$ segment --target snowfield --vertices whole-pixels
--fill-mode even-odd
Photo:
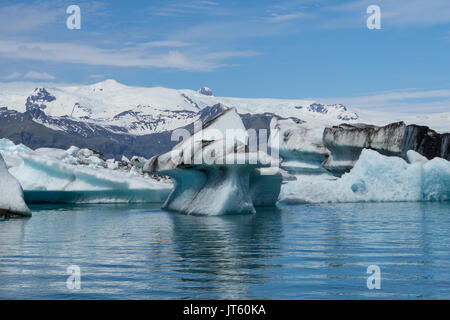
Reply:
[[[427,125],[440,132],[449,131],[450,112],[441,114],[395,114],[362,110],[352,106],[351,110],[340,104],[326,105],[314,100],[290,99],[278,99],[262,98],[258,99],[223,97],[215,97],[210,88],[202,88],[198,91],[186,89],[179,90],[160,87],[154,87],[150,88],[129,86],[121,84],[114,80],[107,80],[91,85],[68,85],[64,86],[40,85],[29,83],[0,83],[0,106],[21,112],[25,112],[33,104],[48,116],[57,117],[67,117],[88,123],[95,123],[111,130],[111,126],[123,127],[128,134],[141,135],[171,130],[189,124],[198,119],[197,112],[208,106],[212,106],[219,103],[229,107],[235,107],[240,114],[262,114],[268,112],[286,118],[294,117],[321,127],[345,123],[356,123],[360,122],[378,125],[384,125],[397,121],[403,121],[409,124]]]

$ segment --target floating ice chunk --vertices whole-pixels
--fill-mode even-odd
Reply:
[[[321,164],[327,157],[329,152],[324,146],[322,142],[322,138],[324,126],[296,121],[292,119],[280,119],[273,117],[270,124],[271,134],[269,140],[269,144],[272,149],[279,149],[279,154],[283,159],[281,167],[291,173],[296,174],[324,174],[326,171]]]
[[[0,153],[0,217],[5,216],[31,216],[31,212],[25,203],[22,188],[17,180],[9,173],[2,156]]]
[[[323,142],[326,148],[331,151],[331,155],[324,164],[324,167],[335,173],[341,174],[350,170],[358,159],[363,148],[372,149],[388,156],[398,156],[408,160],[407,154],[408,150],[413,150],[424,156],[428,159],[439,157],[450,161],[450,154],[449,133],[444,134],[440,134],[425,126],[411,125],[406,126],[404,122],[395,122],[382,127],[364,124],[343,124],[324,129]]]
[[[264,207],[273,206],[277,202],[281,187],[281,183],[284,178],[284,175],[288,173],[277,167],[271,167],[267,168],[260,168],[256,169],[251,172],[250,177],[249,192],[252,200],[253,206],[258,207]]]
[[[423,200],[430,201],[441,201],[450,200],[450,161],[437,157],[431,160],[430,160],[422,165],[423,170],[422,183]]]
[[[426,162],[417,161],[411,164],[399,157],[389,157],[372,150],[364,149],[361,154],[359,159],[349,173],[344,174],[341,178],[331,178],[327,175],[319,176],[302,176],[295,181],[291,181],[283,185],[280,197],[281,201],[287,203],[317,203],[330,202],[405,201],[450,201],[450,162],[441,158],[435,158]]]
[[[173,185],[167,180],[158,181],[148,176],[144,176],[135,170],[133,172],[109,169],[106,162],[96,157],[94,151],[72,147],[67,150],[44,148],[34,151],[26,147],[16,146],[11,142],[3,139],[0,142],[0,151],[5,157],[10,172],[21,184],[24,190],[25,200],[28,202],[63,203],[104,203],[127,202],[163,202],[167,197]],[[117,167],[117,162],[112,161],[107,164],[113,168]]]
[[[331,155],[323,164],[325,168],[335,173],[341,174],[351,169],[358,159],[363,149],[368,148],[376,150],[383,154],[401,156],[402,150],[403,139],[406,128],[404,122],[398,122],[382,127],[364,124],[343,124],[329,128],[325,128],[323,135],[323,142],[326,148],[330,151]]]
[[[408,150],[407,153],[407,158],[409,163],[424,163],[428,162],[428,159],[417,152],[416,152],[412,150]]]
[[[208,215],[245,214],[255,212],[254,206],[264,206],[275,205],[280,191],[281,181],[281,173],[277,170],[255,171],[256,168],[267,167],[276,161],[262,151],[248,152],[245,127],[235,109],[229,109],[210,122],[199,131],[174,147],[172,151],[152,158],[145,164],[144,171],[169,176],[175,181],[175,187],[162,207],[187,214]],[[229,136],[229,129],[233,129],[234,135]]]

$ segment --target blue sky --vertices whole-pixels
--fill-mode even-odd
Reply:
[[[421,110],[425,112],[450,111],[450,0],[410,0],[372,1],[360,0],[338,1],[301,0],[273,1],[260,0],[220,1],[199,0],[129,1],[32,1],[2,0],[0,7],[0,82],[27,81],[63,83],[91,83],[110,78],[129,85],[154,86],[195,89],[207,85],[219,96],[289,98],[318,98],[327,102],[344,103],[352,106],[396,111]],[[66,25],[66,8],[74,3],[81,8],[81,30],[67,30]],[[381,10],[382,30],[369,30],[366,26],[367,6],[377,4]]]

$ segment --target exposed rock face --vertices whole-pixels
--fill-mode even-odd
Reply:
[[[330,151],[331,155],[323,164],[325,168],[335,173],[342,173],[350,170],[358,159],[363,149],[373,149],[384,155],[402,157],[407,161],[407,150],[413,150],[429,159],[436,157],[440,157],[449,160],[449,134],[440,134],[425,126],[411,125],[406,126],[403,122],[397,122],[381,127],[363,124],[343,124],[325,129],[323,135],[323,144]]]
[[[404,201],[450,201],[450,162],[439,157],[429,160],[412,150],[407,151],[409,162],[399,157],[385,156],[376,151],[364,148],[359,158],[352,170],[338,178],[330,179],[323,177],[306,177],[284,184],[280,196],[280,202],[292,204],[305,203],[333,203],[356,202],[381,202]]]
[[[406,129],[402,147],[402,151],[405,152],[409,150],[413,150],[428,158],[428,159],[432,159],[435,157],[439,157],[450,161],[450,144],[449,146],[450,138],[450,133],[440,134],[426,126],[408,125]]]
[[[393,156],[400,156],[402,153],[402,148],[405,126],[402,121],[397,123],[393,123],[383,127],[379,127],[371,125],[361,124],[343,124],[329,128],[325,128],[323,135],[323,142],[325,147],[329,150],[331,154],[323,164],[325,168],[338,174],[350,170],[358,159],[363,149],[373,149],[384,155]]]
[[[450,160],[450,134],[448,133],[447,133],[443,135],[442,141],[441,152],[442,158],[449,160]]]
[[[203,87],[201,88],[197,91],[201,94],[208,96],[213,96],[213,93],[211,89],[207,87]]]
[[[46,103],[54,101],[56,98],[52,95],[44,88],[36,88],[30,96],[28,97],[25,105],[28,112],[33,115],[36,115],[36,119],[37,118],[40,112],[39,111],[47,108]]]
[[[331,113],[336,115],[337,119],[345,121],[353,120],[357,120],[359,117],[356,113],[349,111],[345,106],[341,104],[325,105],[318,103],[313,103],[307,107],[306,108],[309,112],[321,114],[331,114]],[[301,106],[295,107],[299,109],[304,108]]]
[[[170,176],[175,182],[175,187],[163,206],[163,208],[188,214],[211,215],[244,214],[256,212],[254,206],[263,206],[274,205],[278,198],[281,186],[281,175],[277,169],[271,172],[255,171],[255,169],[270,166],[271,158],[261,151],[249,152],[246,140],[246,129],[235,109],[229,109],[207,124],[200,130],[174,147],[170,152],[154,157],[148,161],[144,167],[144,171],[150,173]],[[236,135],[230,137],[226,130],[235,130]]]
[[[27,217],[31,216],[31,212],[25,203],[24,198],[23,191],[21,186],[17,180],[9,173],[5,163],[1,154],[0,155],[0,217]]]

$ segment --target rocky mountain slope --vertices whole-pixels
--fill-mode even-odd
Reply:
[[[339,104],[325,105],[313,100],[277,99],[257,99],[222,97],[216,97],[210,88],[204,87],[197,91],[185,89],[180,90],[158,87],[151,88],[126,86],[111,79],[90,85],[67,85],[63,86],[41,85],[30,83],[0,83],[0,137],[9,139],[17,143],[22,143],[32,148],[45,147],[54,147],[66,149],[72,145],[98,150],[108,156],[119,158],[124,154],[128,156],[137,155],[148,157],[170,150],[177,142],[170,139],[172,131],[177,128],[187,128],[192,131],[194,121],[200,120],[206,123],[227,108],[236,108],[247,128],[266,129],[270,132],[270,122],[273,116],[283,119],[293,119],[299,122],[307,122],[320,128],[345,123],[353,124],[364,123],[383,125],[396,121],[404,121],[408,123],[425,124],[439,131],[448,131],[449,115],[398,115],[370,112],[363,110],[349,110],[346,106]]]

